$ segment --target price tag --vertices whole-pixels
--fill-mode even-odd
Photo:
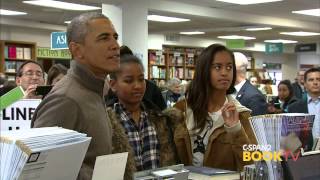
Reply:
[[[178,57],[182,54],[180,52],[174,52],[174,57]]]

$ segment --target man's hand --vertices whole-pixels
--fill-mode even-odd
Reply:
[[[30,85],[25,92],[24,100],[25,99],[40,99],[42,98],[41,94],[40,96],[37,96],[36,97],[35,92],[37,85]]]
[[[231,127],[235,125],[239,122],[239,113],[238,113],[234,104],[229,102],[230,103],[225,104],[222,109],[222,115],[224,120],[224,124],[228,127]]]

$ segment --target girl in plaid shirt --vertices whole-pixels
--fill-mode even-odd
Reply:
[[[110,87],[117,97],[112,99],[107,99],[107,104],[114,112],[118,123],[122,125],[128,141],[133,151],[136,170],[138,171],[150,169],[176,164],[176,156],[170,123],[170,115],[161,112],[159,108],[147,100],[143,99],[146,87],[144,76],[144,71],[142,63],[136,56],[130,55],[121,56],[120,68],[117,72],[110,75]]]

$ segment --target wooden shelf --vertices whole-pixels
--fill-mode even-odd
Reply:
[[[166,65],[153,64],[149,64],[149,66],[155,66],[162,67],[166,67]]]
[[[5,58],[5,60],[12,61],[29,61],[34,59],[25,59],[11,58]]]
[[[18,72],[14,72],[6,71],[3,73],[10,74],[16,74]]]
[[[15,75],[16,73],[11,72],[7,72],[6,69],[14,69],[17,71],[19,66],[25,61],[30,60],[36,61],[36,43],[33,42],[15,41],[0,40],[0,72],[10,75]]]
[[[183,65],[169,65],[169,67],[183,67]]]

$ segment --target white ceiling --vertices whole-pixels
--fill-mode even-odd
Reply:
[[[156,0],[147,0],[147,5],[149,9],[149,14],[158,14],[186,18],[190,18],[191,22],[173,23],[169,23],[149,22],[149,33],[155,33],[176,34],[182,31],[195,30],[206,31],[205,35],[198,35],[194,36],[211,39],[215,39],[219,35],[228,35],[235,34],[240,35],[255,36],[258,38],[252,42],[262,42],[266,39],[284,39],[297,40],[300,42],[316,42],[320,41],[320,36],[306,37],[297,37],[281,35],[278,32],[287,31],[292,31],[307,30],[316,32],[320,32],[320,18],[316,17],[294,14],[290,11],[316,8],[320,8],[320,0],[286,0],[278,2],[244,6],[226,3],[218,2],[214,0],[176,0],[172,1]],[[2,25],[27,25],[28,21],[49,24],[56,26],[65,26],[64,22],[83,12],[61,10],[52,8],[43,8],[38,6],[34,6],[22,3],[22,0],[0,0],[0,5],[2,9],[6,9],[24,11],[29,14],[22,16],[9,17],[1,16],[0,19]],[[122,2],[134,0],[63,0],[65,1],[97,6],[101,6],[101,3],[112,4],[121,6]],[[242,31],[246,27],[252,26],[271,26],[274,30],[253,32]],[[136,1],[144,1],[142,0],[135,0]],[[14,24],[15,20],[18,23]]]

